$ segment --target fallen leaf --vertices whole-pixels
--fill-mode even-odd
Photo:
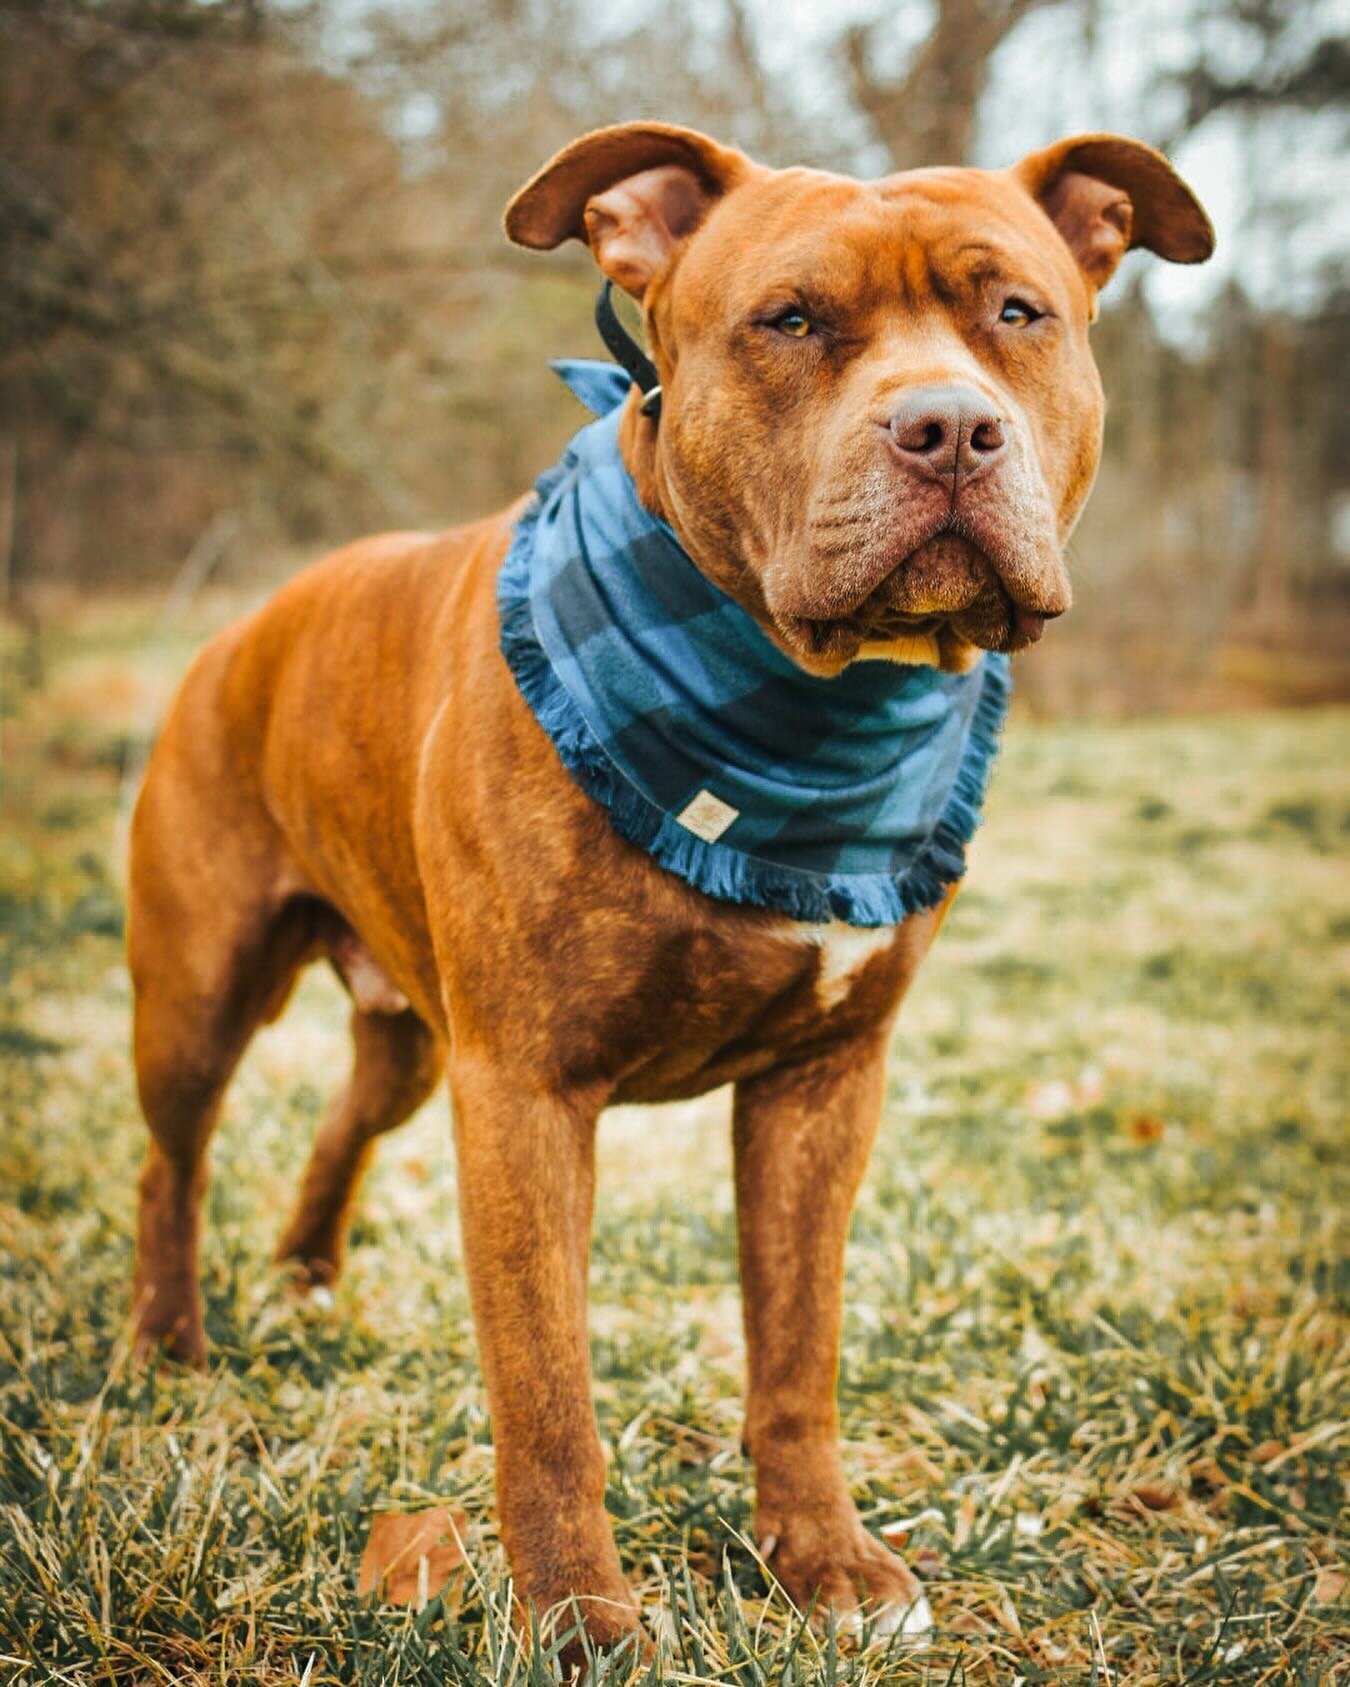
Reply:
[[[945,1568],[944,1559],[938,1551],[931,1547],[921,1547],[907,1555],[907,1562],[916,1575],[925,1580],[931,1580],[943,1575]]]
[[[1349,1579],[1345,1572],[1332,1568],[1326,1568],[1320,1572],[1315,1583],[1314,1594],[1315,1601],[1322,1604],[1334,1604],[1339,1602],[1345,1595]]]
[[[443,1591],[466,1560],[462,1545],[468,1523],[467,1514],[442,1505],[410,1513],[379,1513],[373,1519],[359,1574],[357,1594],[363,1596],[374,1592],[383,1603],[425,1605],[429,1599]]]
[[[1178,1505],[1178,1495],[1170,1490],[1142,1484],[1133,1490],[1132,1497],[1141,1505],[1151,1511],[1158,1512],[1169,1511]]]
[[[1142,1146],[1156,1143],[1162,1140],[1165,1133],[1165,1125],[1163,1120],[1152,1114],[1140,1113],[1130,1116],[1126,1123],[1125,1134],[1132,1143]]]

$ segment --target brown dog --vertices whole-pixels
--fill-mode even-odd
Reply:
[[[494,1422],[501,1524],[521,1599],[542,1610],[576,1596],[592,1637],[607,1643],[639,1626],[603,1506],[605,1470],[589,1395],[586,1286],[596,1116],[608,1103],[683,1098],[731,1081],[748,1378],[746,1439],[757,1469],[759,1536],[792,1598],[849,1614],[874,1601],[891,1626],[925,1624],[916,1580],[858,1521],[837,1453],[835,1392],[845,1232],[880,1114],[886,1046],[897,1005],[941,922],[940,908],[881,931],[803,926],[773,912],[708,899],[621,838],[567,774],[500,655],[494,584],[519,507],[453,533],[372,538],[317,564],[204,650],[185,681],[151,762],[132,837],[130,937],[137,1075],[152,1141],[142,1179],[136,1311],[140,1335],[193,1362],[205,1353],[195,1262],[208,1140],[227,1080],[255,1028],[280,1012],[300,966],[327,955],[353,995],[354,1070],[321,1129],[280,1254],[317,1283],[339,1271],[348,1208],[375,1138],[409,1116],[449,1065],[467,1267]],[[584,238],[604,273],[641,302],[665,397],[658,420],[628,401],[620,443],[644,505],[674,527],[692,559],[804,669],[832,676],[860,654],[967,668],[982,650],[1022,649],[1070,602],[1061,546],[1088,493],[1099,454],[1103,400],[1087,341],[1097,293],[1131,245],[1186,263],[1207,257],[1213,237],[1202,208],[1155,151],[1115,136],[1061,142],[1007,171],[922,170],[867,183],[808,170],[770,171],[692,131],[635,123],[585,136],[549,163],[508,208],[508,234],[536,249]]]

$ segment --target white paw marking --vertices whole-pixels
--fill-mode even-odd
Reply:
[[[789,929],[795,941],[812,945],[820,949],[820,965],[816,980],[816,994],[822,1008],[829,1010],[839,1005],[850,993],[857,974],[873,956],[889,948],[895,937],[896,928],[892,926],[869,928],[854,927],[837,921],[826,923],[793,922]]]
[[[927,1638],[934,1626],[932,1611],[925,1596],[921,1592],[909,1605],[891,1601],[875,1612],[870,1625],[871,1644],[883,1643],[898,1634],[908,1646],[917,1649],[927,1645]],[[862,1612],[856,1609],[845,1614],[839,1624],[839,1632],[860,1639],[866,1626]]]

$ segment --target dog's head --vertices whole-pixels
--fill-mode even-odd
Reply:
[[[1103,400],[1087,337],[1099,290],[1134,245],[1187,264],[1209,257],[1213,229],[1192,193],[1154,149],[1114,135],[1065,140],[1004,171],[931,168],[867,182],[806,169],[772,171],[694,131],[643,122],[592,132],[564,150],[515,196],[505,215],[509,237],[534,249],[584,239],[607,276],[641,303],[663,394],[659,421],[628,407],[622,447],[644,500],[671,523],[695,562],[808,671],[833,675],[859,655],[967,668],[980,650],[1020,650],[1071,603],[1062,548],[1088,494],[1100,454]]]

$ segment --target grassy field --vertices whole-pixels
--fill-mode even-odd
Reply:
[[[802,1627],[748,1549],[751,1473],[739,1450],[741,1356],[724,1095],[664,1111],[619,1110],[605,1120],[594,1260],[593,1361],[620,1548],[661,1649],[651,1680],[738,1683],[1312,1683],[1350,1680],[1350,1598],[1342,1565],[1347,1381],[1344,1118],[1350,898],[1350,714],[1323,712],[1094,728],[1013,723],[967,888],[899,1023],[884,1131],[853,1230],[841,1405],[855,1491],[872,1528],[914,1517],[906,1551],[926,1579],[939,1630],[927,1653],[853,1649]],[[169,635],[135,611],[85,611],[37,635],[6,634],[0,927],[0,1679],[24,1683],[545,1682],[548,1659],[519,1652],[503,1624],[505,1574],[491,1510],[492,1443],[460,1263],[453,1160],[443,1098],[383,1145],[357,1220],[349,1270],[329,1307],[295,1302],[268,1260],[343,1045],[344,1003],[330,978],[312,973],[283,1021],[260,1037],[237,1081],[215,1147],[204,1277],[215,1363],[207,1377],[133,1366],[125,1343],[134,1183],[142,1146],[127,1053],[128,989],[120,948],[119,807],[166,686],[219,606],[208,603]],[[357,1601],[356,1568],[373,1513],[446,1501],[468,1511],[471,1574],[418,1612]]]

